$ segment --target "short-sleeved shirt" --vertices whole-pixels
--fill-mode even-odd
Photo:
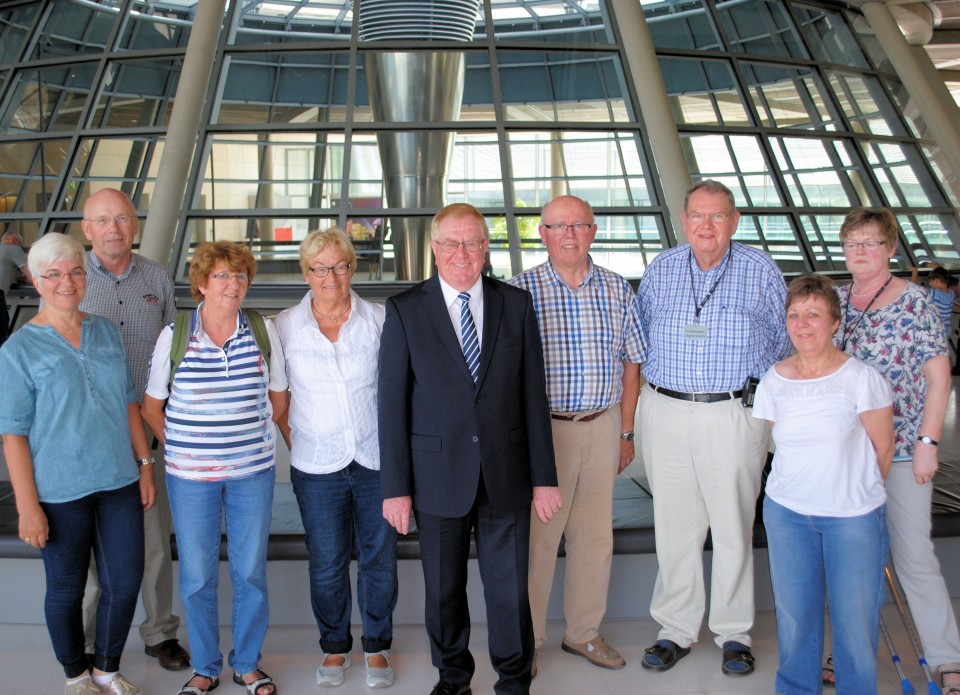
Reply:
[[[27,266],[27,260],[26,255],[21,247],[12,244],[0,243],[0,292],[4,293],[8,292],[19,270]]]
[[[886,407],[892,403],[890,389],[876,370],[854,359],[848,359],[836,372],[819,378],[805,380],[782,377],[773,366],[766,374],[757,389],[752,412],[754,417],[775,422],[772,437],[776,445],[772,470],[764,490],[775,502],[799,514],[834,517],[862,516],[885,502],[885,489],[874,448],[860,419],[861,413]]]
[[[902,459],[911,458],[922,419],[927,387],[923,366],[931,358],[948,353],[944,327],[936,310],[921,289],[916,285],[908,284],[907,288],[899,298],[888,305],[870,311],[857,323],[862,312],[850,303],[850,285],[838,287],[843,316],[834,341],[841,349],[879,371],[891,388],[894,397],[893,408],[896,443],[895,457]]]
[[[597,265],[588,256],[589,268],[587,276],[577,289],[572,289],[562,280],[549,260],[514,277],[509,283],[531,292],[543,346],[548,395],[551,411],[561,413],[572,413],[606,409],[621,402],[622,393],[623,361],[641,363],[645,357],[646,339],[641,325],[636,296],[629,284],[622,276]]]
[[[40,502],[59,503],[79,499],[95,492],[120,488],[139,480],[129,431],[128,404],[137,402],[137,394],[128,370],[124,347],[118,329],[106,319],[91,315],[82,320],[80,349],[75,348],[51,327],[28,323],[13,334],[0,350],[0,433],[28,436],[35,478]]]
[[[953,306],[956,296],[952,290],[942,290],[930,287],[929,291],[931,302],[937,310],[948,333],[951,327]]]
[[[311,311],[312,289],[300,303],[281,312],[276,319],[276,326],[283,345],[283,354],[291,398],[288,420],[291,428],[291,466],[310,474],[327,474],[343,469],[353,461],[368,469],[380,470],[380,461],[377,421],[378,356],[385,311],[383,305],[369,303],[351,291],[352,310],[346,322],[342,325],[336,342],[331,342],[320,331]]]
[[[271,346],[270,363],[263,358],[244,313],[238,314],[236,331],[221,347],[216,345],[204,331],[201,319],[202,303],[194,313],[194,332],[189,336],[186,351],[170,385],[171,354],[173,325],[163,328],[154,351],[146,394],[159,400],[167,399],[164,429],[164,455],[167,473],[179,478],[208,481],[247,477],[268,469],[274,465],[275,431],[268,391],[282,391],[287,389],[281,342],[272,321],[264,319]]]
[[[748,376],[760,377],[774,364],[789,355],[790,345],[785,322],[786,286],[781,272],[768,254],[732,240],[728,254],[719,264],[706,271],[699,269],[689,244],[660,253],[643,273],[638,290],[641,318],[650,347],[643,368],[645,378],[652,384],[681,392],[720,392],[740,389]],[[703,304],[698,318],[695,313],[698,304]]]
[[[174,320],[176,312],[173,283],[166,268],[137,254],[133,254],[129,266],[118,278],[103,266],[93,250],[87,253],[87,280],[85,296],[80,305],[80,310],[106,317],[118,327],[123,338],[135,386],[140,399],[146,387],[151,357],[161,329]]]

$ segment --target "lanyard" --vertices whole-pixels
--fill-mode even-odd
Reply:
[[[730,243],[726,257],[724,266],[719,276],[707,293],[701,302],[697,302],[694,283],[693,266],[694,259],[691,248],[688,259],[688,268],[691,285],[691,291],[695,304],[695,318],[698,322],[702,310],[717,288],[724,276],[729,266],[732,253],[732,243]]]
[[[853,336],[865,315],[871,308],[875,302],[887,287],[893,278],[892,273],[874,295],[866,307],[861,312],[853,326],[849,331],[844,328],[844,336],[841,349],[844,353],[849,338]],[[844,309],[844,317],[845,319],[850,306],[850,298],[848,295],[847,305]],[[851,284],[850,292],[852,295],[853,287]]]

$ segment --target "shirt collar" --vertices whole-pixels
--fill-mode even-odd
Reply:
[[[454,288],[447,283],[438,274],[438,278],[444,297],[445,304],[449,309],[455,302],[459,301],[459,295],[460,291]],[[470,294],[471,300],[475,302],[482,299],[482,276],[477,279],[473,286],[466,291]]]
[[[594,263],[591,256],[587,254],[588,268],[588,273],[578,288],[570,288],[559,275],[555,267],[549,257],[546,263],[549,278],[552,284],[562,286],[575,292],[581,288],[589,286],[594,278]]]
[[[92,265],[96,269],[100,272],[118,280],[122,280],[133,272],[137,265],[137,255],[132,253],[130,262],[121,275],[116,276],[103,265],[100,259],[92,249],[88,253],[88,266]]]

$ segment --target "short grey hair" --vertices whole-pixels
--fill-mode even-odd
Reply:
[[[76,260],[85,271],[87,266],[85,249],[77,239],[61,233],[49,232],[32,245],[28,254],[28,267],[33,277],[39,277],[44,270],[55,262],[63,260]]]
[[[23,245],[23,238],[18,232],[14,231],[9,231],[0,236],[0,243],[8,243],[8,241],[12,241],[21,246]]]

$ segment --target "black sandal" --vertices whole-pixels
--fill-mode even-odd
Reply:
[[[691,649],[688,647],[681,647],[676,643],[670,640],[658,640],[654,645],[646,649],[641,663],[642,667],[646,669],[660,672],[668,670],[674,666],[679,660],[690,653]]]
[[[729,641],[724,643],[723,648],[722,666],[721,669],[724,674],[740,676],[752,673],[755,669],[755,660],[751,652],[750,648],[736,641]]]
[[[215,689],[219,686],[220,682],[218,677],[212,677],[194,672],[187,682],[180,690],[178,695],[201,695]],[[188,684],[196,678],[202,678],[207,680],[211,684],[206,688],[199,688],[201,687]]]
[[[244,682],[242,676],[235,671],[232,678],[235,683],[244,687],[249,695],[277,695],[278,691],[273,679],[261,669],[254,669],[254,673],[260,673],[263,677],[248,683]],[[259,693],[258,690],[268,686],[272,689],[264,693]]]

